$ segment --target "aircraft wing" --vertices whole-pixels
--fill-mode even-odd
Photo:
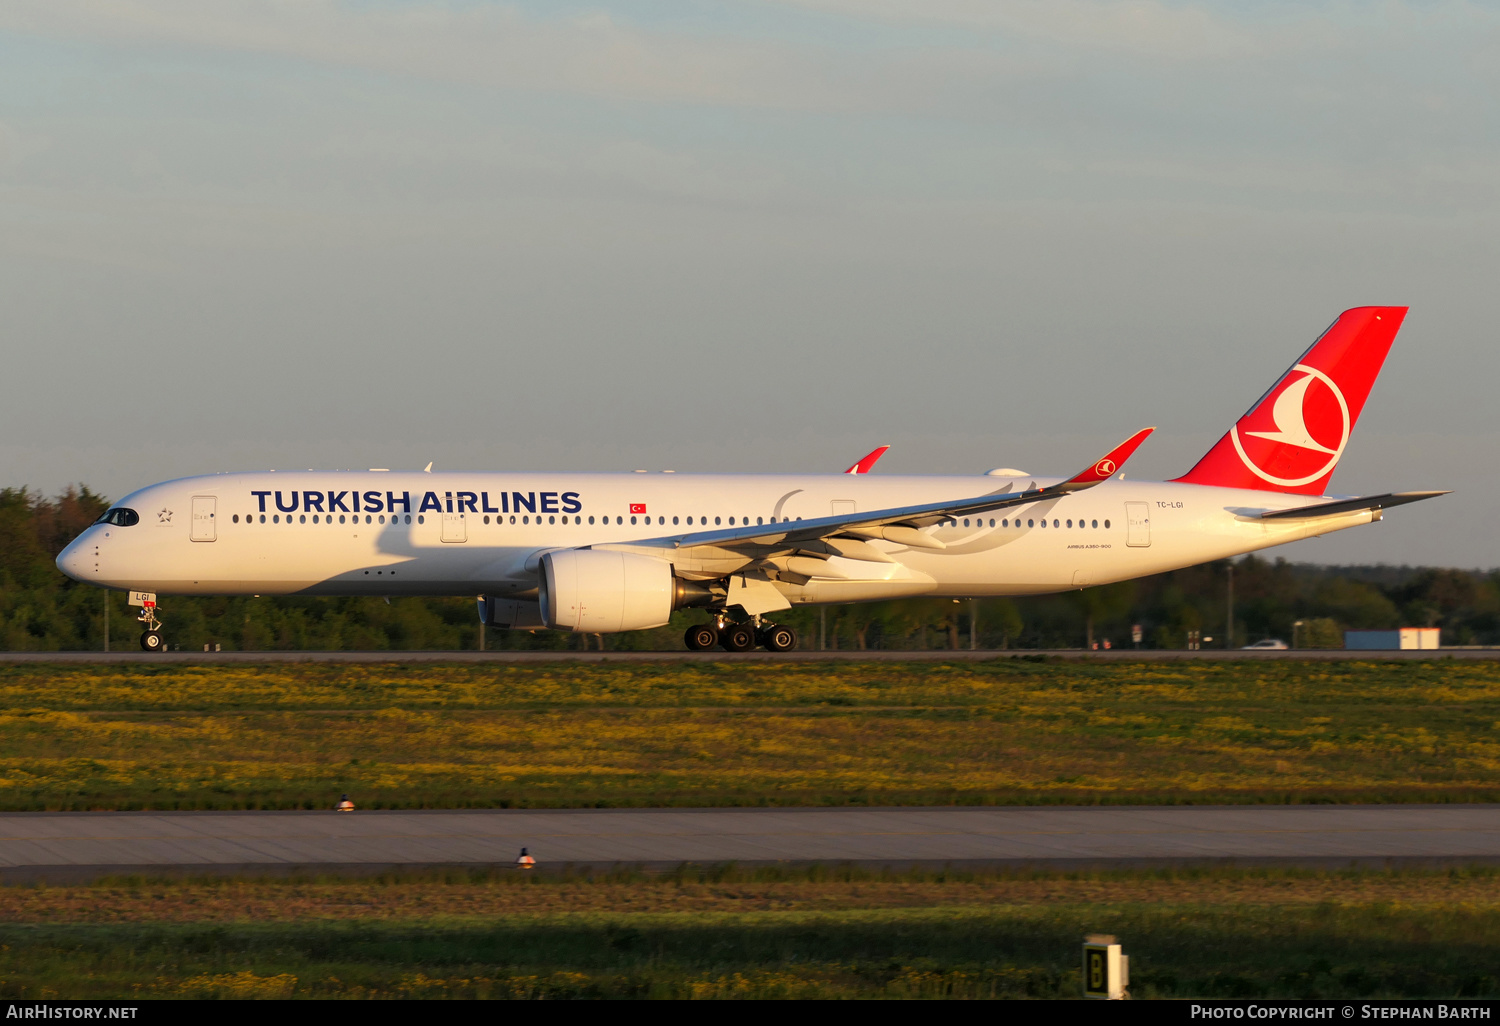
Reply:
[[[1391,493],[1323,503],[1289,509],[1268,511],[1260,514],[1258,519],[1302,519],[1369,510],[1377,510],[1427,499],[1450,493],[1449,491],[1421,491],[1415,492]]]
[[[701,546],[723,549],[750,551],[794,547],[840,534],[863,539],[880,538],[912,547],[943,549],[947,545],[920,530],[946,520],[1055,498],[1098,485],[1112,477],[1155,428],[1145,428],[1130,437],[1083,471],[1066,480],[1050,486],[1010,492],[1010,484],[995,492],[956,500],[802,520],[689,533],[633,543],[631,545],[682,549]]]

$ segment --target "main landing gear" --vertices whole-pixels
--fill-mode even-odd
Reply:
[[[688,650],[705,651],[717,645],[730,652],[747,652],[760,645],[773,652],[793,651],[797,643],[796,631],[789,627],[760,621],[758,617],[746,622],[732,622],[720,614],[712,623],[695,625],[687,629],[685,640]]]
[[[162,624],[156,617],[156,606],[154,601],[144,605],[138,619],[145,627],[140,639],[140,645],[145,652],[159,652],[164,650],[164,644],[161,632]]]

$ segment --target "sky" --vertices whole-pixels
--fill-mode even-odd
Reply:
[[[1307,562],[1500,566],[1500,482],[1472,471],[1497,449],[1495,302],[1500,206],[1500,6],[1475,3],[1174,3],[1085,0],[820,0],[603,4],[274,0],[5,0],[0,26],[0,484],[52,491],[77,481],[113,496],[161,479],[226,470],[366,466],[493,470],[838,471],[879,443],[893,446],[877,473],[979,473],[996,466],[1069,474],[1142,425],[1159,427],[1126,473],[1156,479],[1183,473],[1345,307],[1377,303],[1412,307],[1332,484],[1341,495],[1449,487],[1454,495],[1389,512],[1385,523],[1274,550]]]

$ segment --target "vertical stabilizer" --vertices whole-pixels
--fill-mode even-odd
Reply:
[[[1364,307],[1346,310],[1187,474],[1176,480],[1196,484],[1319,495],[1324,493],[1408,308],[1404,307]]]

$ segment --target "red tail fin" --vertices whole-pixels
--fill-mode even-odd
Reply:
[[[1323,494],[1408,308],[1402,307],[1363,307],[1345,311],[1312,346],[1188,473],[1177,480],[1189,483],[1316,495]]]

